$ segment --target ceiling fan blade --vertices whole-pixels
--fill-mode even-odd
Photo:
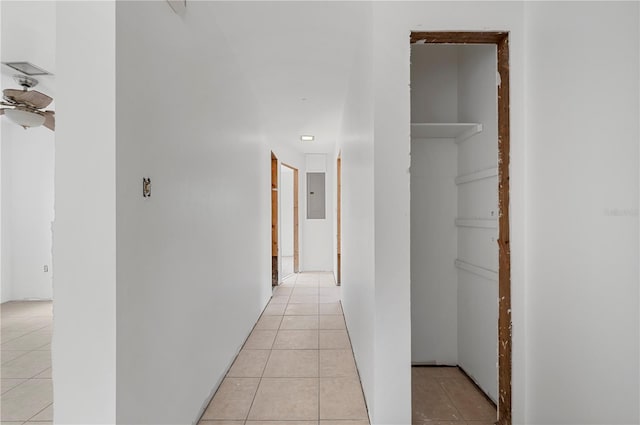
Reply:
[[[0,109],[0,115],[2,115],[6,112],[3,111],[5,111],[4,107],[3,109]]]
[[[55,111],[44,111],[45,122],[44,122],[43,126],[53,131],[55,131]]]
[[[14,89],[5,89],[3,92],[4,96],[10,101],[28,105],[37,109],[41,109],[47,107],[53,100],[52,98],[36,90],[26,91]]]

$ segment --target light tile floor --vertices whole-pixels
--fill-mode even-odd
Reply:
[[[496,408],[462,371],[456,367],[412,367],[412,421],[414,425],[493,425],[496,421]]]
[[[340,287],[335,286],[332,273],[302,273],[289,276],[284,283],[275,289],[273,296],[200,421],[200,425],[369,425],[368,417],[362,390],[342,312]]]
[[[52,424],[53,406],[51,367],[52,302],[48,301],[14,301],[0,304],[1,331],[0,360],[1,364],[0,377],[1,382],[0,409],[1,425],[35,424],[44,425]]]

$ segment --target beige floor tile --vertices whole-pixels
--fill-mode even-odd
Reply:
[[[298,304],[288,304],[286,310],[284,314],[287,315],[318,315],[318,303],[308,303],[304,304],[300,303]]]
[[[319,330],[319,345],[320,349],[351,349],[349,338],[346,330]]]
[[[341,315],[343,314],[342,310],[341,305],[338,301],[333,303],[320,303],[319,306],[319,314],[324,315]]]
[[[263,315],[283,315],[285,311],[287,304],[277,304],[269,303],[266,307],[263,313]]]
[[[308,296],[313,295],[317,296],[319,293],[319,289],[316,287],[295,287],[292,292],[292,296]]]
[[[44,334],[36,332],[32,332],[21,337],[17,338],[5,343],[1,344],[0,349],[3,350],[34,350],[39,348],[45,345],[50,344],[51,340],[51,334]]]
[[[6,330],[1,332],[0,333],[0,342],[4,344],[5,343],[23,336],[29,333],[28,331],[12,330]],[[12,328],[7,328],[10,329]]]
[[[303,287],[307,287],[318,288],[319,286],[319,284],[317,280],[309,280],[305,281],[298,281],[295,286],[298,288]]]
[[[412,419],[413,423],[419,423],[427,421],[444,420],[448,420],[459,421],[464,420],[461,414],[456,408],[450,398],[445,391],[437,381],[432,379],[414,379],[412,381]]]
[[[231,420],[207,420],[203,419],[197,424],[202,425],[244,425],[246,421],[242,420],[237,420],[239,421]]]
[[[313,349],[318,350],[318,330],[279,330],[272,348],[276,350]]]
[[[1,423],[0,421],[0,425],[22,425],[26,422],[20,421],[16,422],[12,421],[8,422],[6,421],[2,421]]]
[[[260,378],[263,372],[271,351],[269,350],[261,350],[243,349],[238,355],[228,373],[226,377],[255,377]]]
[[[268,315],[263,315],[256,324],[255,329],[262,330],[275,330],[279,329],[283,316],[277,315],[272,316]]]
[[[39,379],[51,379],[52,377],[52,368],[49,368],[47,369],[34,377],[34,378]]]
[[[369,425],[369,421],[367,420],[321,420],[319,425]]]
[[[317,315],[309,315],[305,316],[284,316],[279,329],[299,330],[312,329],[318,329],[318,325],[319,321]]]
[[[438,420],[434,420],[436,421],[416,422],[412,423],[415,425],[466,425],[469,423],[466,421],[450,421],[446,420],[444,421]],[[496,424],[491,424],[494,425]]]
[[[293,377],[318,377],[318,350],[273,350],[264,371],[264,377],[276,378]]]
[[[244,345],[242,349],[252,349],[257,350],[264,349],[268,350],[272,348],[274,340],[276,336],[277,332],[276,330],[265,330],[255,329],[250,335]]]
[[[321,304],[333,304],[338,302],[342,299],[340,297],[332,296],[320,296],[318,302]]]
[[[318,420],[306,421],[288,421],[290,420],[282,421],[250,421],[250,420],[246,422],[246,425],[318,425]]]
[[[50,351],[31,351],[11,361],[2,364],[0,373],[3,378],[31,378],[51,367]]]
[[[440,384],[445,390],[455,406],[465,420],[491,420],[496,418],[496,407],[486,399],[469,379],[465,378],[455,378],[451,379],[443,378],[439,379]]]
[[[273,294],[275,296],[289,296],[293,292],[294,288],[293,286],[282,286],[282,285],[275,288],[274,287]]]
[[[314,378],[263,378],[261,382],[248,418],[250,420],[315,420],[318,416],[318,379]]]
[[[336,285],[334,281],[328,280],[320,280],[318,284],[318,287],[322,288],[323,287],[335,287]]]
[[[1,384],[0,394],[3,394],[13,388],[27,381],[25,380],[27,379],[8,379],[2,378],[1,380],[0,378]]]
[[[319,295],[322,296],[327,296],[340,298],[341,296],[341,287],[335,286],[331,287],[320,287],[319,290]]]
[[[292,295],[289,301],[290,304],[309,304],[318,303],[319,300],[317,295],[294,295],[296,294]]]
[[[1,415],[2,421],[25,421],[37,414],[52,403],[52,384],[51,380],[43,379],[32,379],[10,390],[2,395],[2,410]]]
[[[297,284],[307,282],[316,282],[320,280],[320,278],[317,274],[313,274],[302,273],[298,274],[296,282]]]
[[[246,419],[260,381],[260,378],[225,378],[205,412],[202,419],[227,419],[242,420]]]
[[[368,418],[361,386],[360,381],[356,378],[320,378],[320,419],[360,419],[367,420]]]
[[[4,364],[26,354],[31,351],[22,350],[20,351],[0,351],[0,360],[1,364]]]
[[[38,422],[53,421],[53,404],[50,404],[50,405],[37,414],[28,421],[30,422]]]
[[[281,295],[283,296],[277,295],[279,296],[273,296],[270,301],[271,304],[286,304],[290,301],[289,300],[290,297],[286,295]]]
[[[351,350],[319,350],[320,377],[357,377],[357,371],[353,355]]]
[[[319,315],[319,329],[345,330],[346,328],[344,318],[344,316],[340,315]]]

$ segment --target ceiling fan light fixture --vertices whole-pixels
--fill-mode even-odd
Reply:
[[[17,124],[25,128],[36,127],[43,125],[45,121],[45,117],[37,113],[19,109],[7,109],[3,112],[7,117]]]
[[[314,141],[315,137],[312,135],[301,135],[300,138],[301,141],[306,142],[310,141]]]
[[[28,62],[23,61],[21,62],[2,62],[6,65],[13,69],[18,71],[26,75],[32,76],[37,75],[52,75],[51,73],[43,69]]]

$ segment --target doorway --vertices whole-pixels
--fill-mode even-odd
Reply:
[[[337,270],[336,277],[336,285],[341,287],[341,173],[341,153],[339,153],[337,159],[336,167],[337,175],[337,189],[336,187],[337,195],[337,213],[336,217],[337,239],[336,244],[337,258],[337,262],[336,266]]]
[[[279,235],[278,222],[278,159],[272,151],[271,154],[271,217],[272,261],[272,286],[277,286],[279,282],[278,265],[279,267],[278,256],[279,247],[278,240]]]
[[[508,32],[416,32],[411,34],[411,134],[411,252],[412,364],[429,368],[414,368],[414,375],[428,375],[443,387],[444,403],[454,400],[455,389],[448,390],[442,381],[469,380],[498,406],[492,417],[502,425],[511,423],[511,330],[509,220],[509,73]],[[414,385],[413,398],[414,406],[420,402],[420,389]],[[458,409],[459,420],[475,420],[468,413]],[[452,416],[428,419],[454,420]],[[432,368],[432,366],[450,366],[454,368]]]
[[[282,163],[280,169],[281,174],[279,190],[280,194],[280,216],[279,220],[280,230],[280,247],[282,278],[283,279],[292,274],[299,272],[299,209],[298,204],[299,190],[298,169],[289,165]]]

